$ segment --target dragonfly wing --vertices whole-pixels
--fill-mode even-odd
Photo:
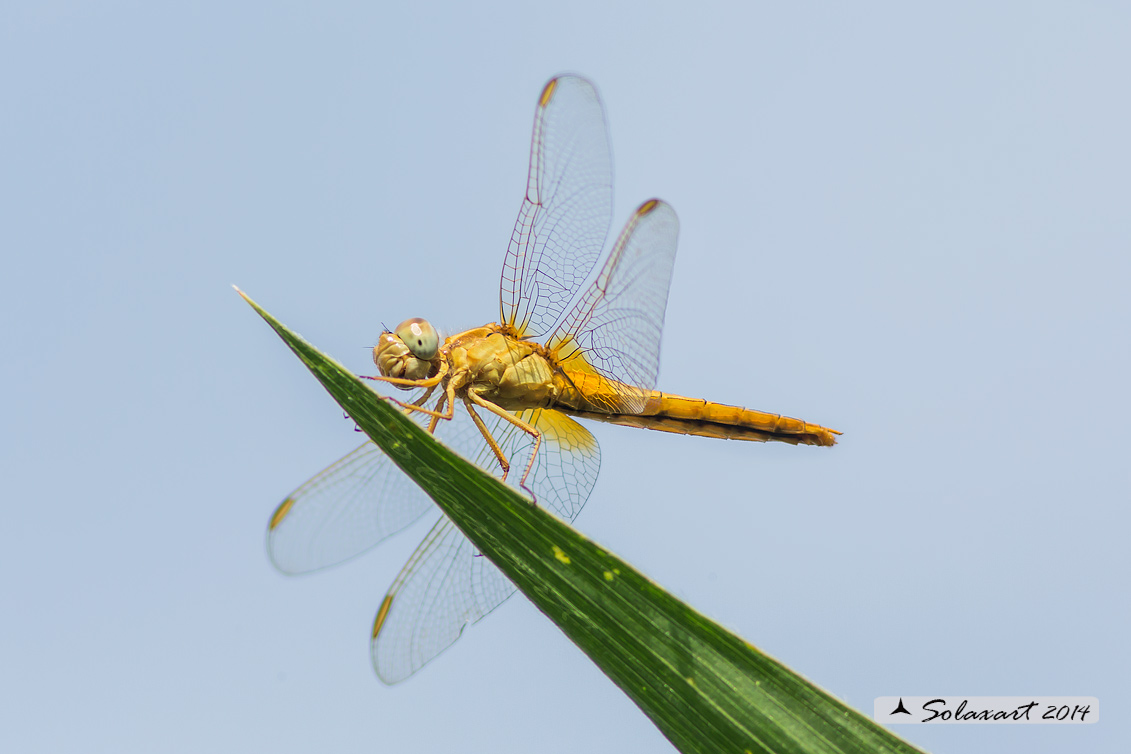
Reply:
[[[457,640],[466,626],[479,620],[517,591],[513,584],[445,517],[437,523],[403,568],[384,599],[375,621],[371,649],[377,675],[387,683],[395,683],[409,676]],[[558,411],[534,410],[518,414],[522,419],[538,428],[544,436],[527,483],[535,492],[539,505],[544,505],[571,521],[576,516],[592,490],[600,465],[600,453],[596,440],[586,429]],[[508,482],[516,485],[533,446],[529,436],[501,418],[493,416],[484,420],[512,467]]]
[[[679,231],[678,218],[669,204],[653,198],[638,208],[620,235],[598,277],[546,344],[557,356],[564,369],[596,373],[613,382],[609,385],[615,398],[594,408],[623,413],[636,413],[642,410],[657,381],[661,336]]]
[[[475,548],[450,520],[444,516],[433,528],[401,572],[384,600],[375,625],[371,648],[374,667],[382,681],[392,684],[405,679],[456,641],[466,625],[484,616],[514,593],[515,588],[495,566],[477,554]]]
[[[273,514],[268,527],[268,549],[272,562],[280,571],[290,574],[305,573],[342,562],[361,553],[415,521],[431,507],[431,499],[373,443],[367,442],[307,481],[288,496]],[[413,417],[419,422],[426,422],[427,418],[417,413]],[[421,390],[409,397],[419,397]]]
[[[430,498],[375,445],[368,441],[310,479],[290,494],[276,510],[268,525],[268,552],[275,567],[287,574],[305,573],[340,563],[361,553],[413,523],[434,506]],[[494,474],[499,472],[497,461],[467,413],[458,409],[451,421],[440,421],[435,435],[452,450]],[[530,446],[529,437],[495,416],[493,434],[504,437],[508,457],[527,452],[518,460],[524,469]],[[535,488],[537,496],[560,502],[564,512],[576,506],[578,483],[558,491]],[[419,412],[410,413],[413,420],[425,427],[431,418]],[[543,461],[539,451],[539,465],[553,463],[560,455],[551,450]],[[421,389],[406,394],[408,403],[424,394]],[[539,475],[531,474],[534,484],[548,486]],[[567,459],[560,473],[570,473],[571,466]],[[556,469],[547,468],[546,474],[558,473]],[[568,431],[561,435],[568,440]]]
[[[600,469],[600,450],[596,439],[585,427],[559,411],[547,409],[536,409],[518,413],[519,418],[536,427],[542,434],[542,441],[526,484],[533,491],[536,504],[549,509],[562,518],[571,522],[576,518],[591,493]],[[526,466],[533,444],[524,432],[515,434],[515,451],[511,461],[513,482],[517,482]]]
[[[602,103],[593,85],[587,80],[569,75],[550,80],[540,97],[534,123],[527,190],[506,255],[501,276],[500,321],[513,327],[521,336],[538,337],[547,334],[559,319],[597,262],[608,234],[612,215],[612,159]]]

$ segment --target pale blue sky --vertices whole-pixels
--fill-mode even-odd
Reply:
[[[450,652],[400,687],[384,687],[370,668],[367,636],[380,596],[425,530],[418,526],[362,559],[305,579],[274,572],[263,548],[267,517],[286,492],[359,441],[349,421],[229,286],[234,282],[317,345],[362,372],[381,325],[420,315],[450,330],[495,319],[499,266],[523,192],[534,99],[549,76],[571,70],[594,79],[606,103],[615,159],[617,229],[641,200],[659,195],[680,213],[681,235],[667,317],[660,383],[664,389],[796,416],[845,431],[835,450],[722,442],[595,425],[605,462],[578,527],[696,607],[866,714],[880,694],[1097,695],[1103,722],[1090,727],[902,727],[899,732],[932,752],[1122,752],[1131,738],[1127,596],[1131,403],[1128,398],[1131,11],[1123,3],[948,3],[931,11],[901,3],[827,4],[548,3],[476,4],[199,4],[191,10],[113,3],[20,3],[0,15],[0,316],[6,324],[0,469],[7,495],[1,532],[0,737],[11,751],[671,751],[659,732],[556,628],[519,597],[470,630]]]

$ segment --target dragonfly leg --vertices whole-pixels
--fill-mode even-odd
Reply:
[[[416,388],[431,387],[437,385],[441,382],[448,371],[447,362],[442,362],[437,374],[429,378],[419,380],[389,377],[378,375],[373,376],[365,375],[359,375],[360,378],[375,381],[385,382],[391,384],[402,387]]]
[[[428,409],[418,404],[422,401],[414,401],[413,403],[407,404],[389,396],[382,396],[387,400],[397,404],[407,413],[418,412],[438,419],[451,420],[454,415],[454,387],[450,382],[440,402],[437,406],[437,410]],[[446,411],[441,411],[441,407],[446,400],[448,407]]]
[[[505,455],[493,437],[483,421],[474,409],[471,399],[465,398],[465,406],[469,414],[495,456],[502,470],[502,474],[501,481],[505,482],[510,469],[510,465]]]
[[[440,420],[443,416],[443,409],[446,399],[446,395],[441,394],[440,398],[436,405],[435,412],[430,421],[427,427],[427,432],[433,435]],[[408,405],[418,408],[428,401],[435,390],[435,386],[428,388],[424,394],[419,398]],[[405,408],[405,414],[411,414],[413,409]]]
[[[427,428],[428,434],[434,434],[441,417],[437,415],[432,417]],[[439,400],[435,409],[437,413],[442,412],[446,401],[446,395],[441,395]]]
[[[495,414],[530,435],[534,440],[534,445],[520,481],[521,488],[536,499],[535,494],[525,483],[533,467],[541,442],[542,433],[536,428],[495,404],[484,399],[472,389],[467,391],[467,397],[477,405]]]
[[[425,393],[420,396],[417,400],[413,401],[410,405],[419,406],[423,405],[430,397],[435,390],[435,385],[427,389]]]

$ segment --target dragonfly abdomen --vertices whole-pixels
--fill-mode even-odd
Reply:
[[[775,441],[797,444],[828,446],[835,444],[838,431],[789,417],[739,407],[653,391],[642,411],[634,414],[604,413],[585,411],[569,411],[572,415],[609,423],[690,435],[751,441]]]

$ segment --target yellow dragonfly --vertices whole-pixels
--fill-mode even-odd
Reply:
[[[380,337],[373,354],[380,380],[412,393],[399,405],[450,448],[532,494],[536,502],[572,522],[591,493],[600,465],[600,449],[594,436],[571,417],[707,437],[833,446],[836,431],[793,418],[656,392],[661,334],[678,233],[678,220],[670,205],[654,198],[637,207],[600,270],[596,268],[612,219],[612,163],[603,107],[594,86],[582,77],[560,76],[547,83],[537,102],[526,193],[502,266],[499,321],[442,339],[425,319],[410,319]],[[276,510],[269,523],[268,546],[272,562],[285,573],[308,572],[350,559],[434,509],[429,498],[371,443],[366,443],[296,489]],[[467,625],[483,617],[514,593],[515,586],[442,516],[398,575],[379,608],[372,632],[372,658],[378,676],[389,684],[405,679],[453,643]]]

